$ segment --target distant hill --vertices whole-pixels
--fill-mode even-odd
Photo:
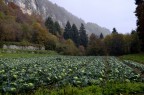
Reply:
[[[20,9],[25,13],[31,14],[34,13],[40,14],[43,18],[44,19],[45,19],[49,16],[50,16],[54,19],[52,20],[58,21],[61,26],[64,27],[67,21],[70,21],[71,24],[75,23],[78,26],[76,27],[80,27],[80,25],[82,22],[85,26],[88,34],[95,33],[96,35],[100,35],[100,33],[104,33],[102,34],[105,35],[110,34],[110,31],[108,29],[101,27],[98,25],[94,23],[85,23],[84,20],[81,19],[75,16],[63,8],[57,5],[58,4],[53,4],[53,3],[47,0],[5,0],[6,3],[11,2],[13,2],[22,8]]]

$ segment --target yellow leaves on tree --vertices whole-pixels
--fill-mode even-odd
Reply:
[[[37,44],[44,44],[45,40],[46,41],[48,34],[48,33],[39,23],[35,23],[33,26],[34,33],[33,34],[33,42]]]

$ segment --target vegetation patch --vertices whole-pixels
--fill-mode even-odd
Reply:
[[[114,57],[96,57],[92,56],[88,57],[68,56],[49,56],[45,57],[41,57],[21,58],[1,58],[0,61],[0,91],[4,93],[22,93],[32,91],[40,87],[54,88],[62,88],[68,85],[75,87],[81,88],[90,86],[94,85],[99,87],[103,89],[108,89],[107,84],[109,88],[110,89],[105,91],[113,90],[111,92],[112,93],[118,92],[116,90],[116,89],[120,90],[119,88],[115,88],[109,87],[111,84],[115,84],[119,83],[120,84],[124,84],[136,82],[144,82],[143,77],[138,73],[134,71],[134,69],[125,64],[121,61]],[[106,92],[102,91],[102,93],[110,93],[110,92]],[[59,90],[62,91],[64,90]]]
[[[120,58],[124,60],[130,60],[138,62],[144,64],[144,53],[140,53],[138,54],[132,54],[121,56]]]

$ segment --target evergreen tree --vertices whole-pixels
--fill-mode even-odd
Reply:
[[[103,39],[104,37],[102,33],[100,35],[100,39]]]
[[[57,32],[55,33],[61,35],[61,28],[58,22],[56,21],[54,24],[54,28],[55,30],[53,31]]]
[[[135,34],[136,32],[137,31],[133,30],[132,29],[131,34]]]
[[[144,0],[136,0],[136,4],[137,6],[136,11],[136,15],[138,19],[137,20],[137,30],[139,38],[141,41],[141,48],[143,52],[144,50]]]
[[[117,28],[113,28],[112,33],[113,34],[118,34],[117,30],[115,29]]]
[[[87,47],[88,41],[88,36],[87,36],[85,28],[83,24],[82,23],[79,31],[80,35],[79,33],[80,37],[80,45],[84,45],[82,46]]]
[[[45,25],[49,31],[51,33],[55,35],[56,34],[54,30],[55,30],[54,27],[54,23],[51,17],[48,17],[46,20]]]
[[[77,45],[75,46],[79,46],[79,35],[78,30],[75,24],[73,24],[72,27],[72,38],[73,42]]]
[[[72,28],[70,22],[68,21],[65,27],[63,36],[64,38],[64,39],[68,40],[66,39],[71,39],[72,37],[71,33],[72,35]]]

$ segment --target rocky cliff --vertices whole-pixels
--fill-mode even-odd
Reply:
[[[61,26],[64,27],[67,21],[70,21],[71,24],[75,23],[79,28],[81,23],[83,23],[85,26],[88,33],[88,34],[95,33],[96,35],[100,35],[100,33],[103,33],[105,35],[109,34],[111,32],[107,29],[99,26],[99,25],[92,23],[86,23],[81,19],[75,16],[61,7],[56,4],[54,4],[51,2],[47,0],[5,0],[5,3],[12,2],[13,2],[17,5],[20,6],[21,10],[25,13],[31,14],[34,13],[39,14],[44,18],[42,19],[46,19],[49,15],[50,16],[54,19],[52,20],[58,21]]]

